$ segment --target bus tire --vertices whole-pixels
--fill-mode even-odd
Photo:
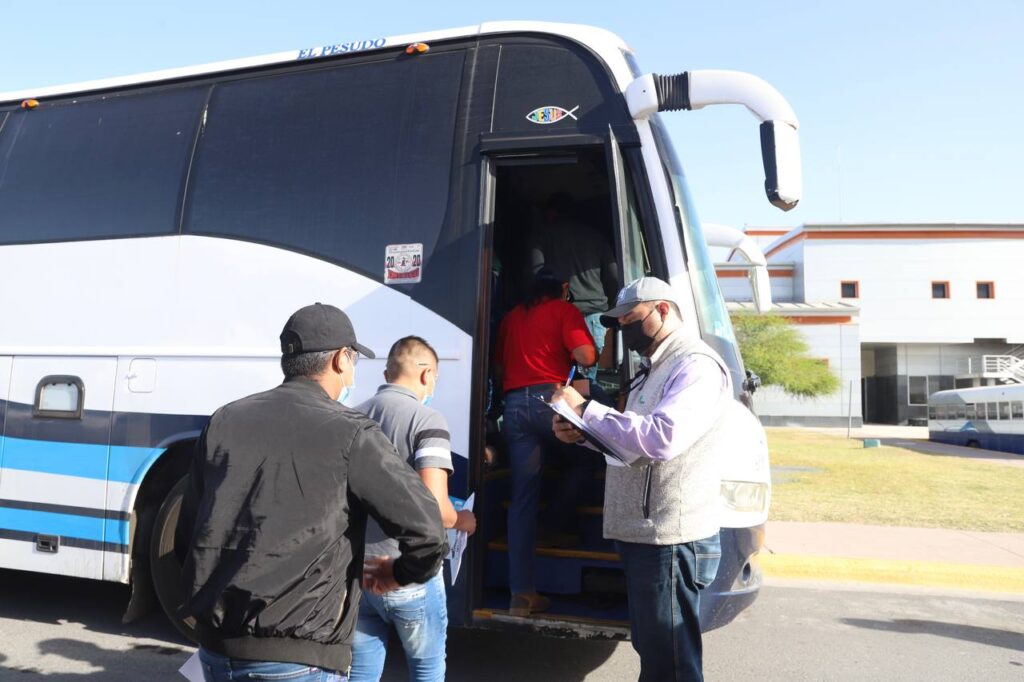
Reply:
[[[967,441],[966,446],[972,448],[980,448],[980,444],[978,440],[974,439],[971,439]]]
[[[178,613],[185,597],[180,582],[181,567],[174,553],[174,535],[187,479],[183,477],[166,495],[155,518],[150,546],[150,567],[153,586],[163,610],[176,629],[191,642],[196,642],[195,621],[192,617],[184,618]]]

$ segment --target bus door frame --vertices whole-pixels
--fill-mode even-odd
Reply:
[[[581,149],[604,149],[608,170],[613,229],[616,233],[615,250],[620,269],[623,265],[624,239],[623,225],[625,188],[620,144],[639,145],[639,137],[634,128],[617,132],[609,125],[608,133],[601,135],[578,133],[556,134],[501,134],[485,133],[480,136],[481,182],[480,202],[481,250],[480,312],[477,328],[479,338],[484,339],[475,372],[479,400],[472,406],[477,416],[472,422],[479,435],[475,441],[481,453],[484,445],[486,378],[490,369],[489,361],[494,340],[490,338],[489,315],[491,300],[491,265],[493,261],[497,184],[497,168],[502,165],[527,165],[544,163],[544,159],[554,159],[561,155],[572,154]],[[506,617],[494,616],[477,617],[475,613],[482,600],[486,547],[481,545],[482,540],[471,540],[470,555],[463,570],[469,569],[467,589],[466,622],[493,628]],[[486,509],[482,455],[471,458],[470,488],[477,491],[476,510]],[[508,625],[518,624],[519,619],[510,619]]]

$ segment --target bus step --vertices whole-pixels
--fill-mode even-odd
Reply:
[[[537,548],[535,569],[536,589],[542,592],[557,595],[581,595],[588,585],[588,575],[596,570],[604,570],[621,571],[617,553],[576,549]],[[490,587],[507,587],[509,583],[509,574],[508,547],[505,541],[492,541],[488,546],[485,564],[485,584]]]
[[[550,630],[554,632],[569,630],[581,638],[590,638],[595,636],[619,639],[628,639],[630,632],[628,620],[620,619],[599,618],[561,613],[557,611],[559,604],[555,602],[550,611],[523,617],[510,615],[506,609],[494,608],[482,608],[473,610],[473,619],[480,625],[500,624],[521,625],[534,630]]]
[[[576,559],[597,562],[619,562],[619,556],[616,552],[596,551],[581,549],[538,548],[534,551],[538,557]],[[488,543],[488,549],[498,552],[508,553],[508,546],[506,540],[496,540]]]

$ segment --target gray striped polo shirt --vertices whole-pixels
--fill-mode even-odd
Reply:
[[[411,390],[394,384],[381,385],[373,397],[355,408],[375,420],[403,458],[417,471],[426,468],[438,468],[446,470],[450,475],[453,471],[449,430],[446,420],[441,413],[422,404]],[[369,518],[366,532],[366,556],[400,556],[398,542],[388,537],[374,520]]]

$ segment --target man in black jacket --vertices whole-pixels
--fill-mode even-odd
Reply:
[[[201,660],[208,680],[237,679],[245,675],[287,675],[289,680],[344,680],[351,663],[351,643],[357,617],[367,514],[373,517],[387,534],[399,541],[401,557],[381,564],[372,577],[380,585],[423,583],[437,572],[447,547],[436,500],[371,419],[337,402],[353,385],[358,353],[373,358],[373,353],[358,343],[348,317],[338,308],[317,303],[293,313],[281,334],[283,385],[229,404],[215,412],[197,444],[177,528],[174,548],[183,562],[183,580],[186,591],[185,613],[196,618]]]

